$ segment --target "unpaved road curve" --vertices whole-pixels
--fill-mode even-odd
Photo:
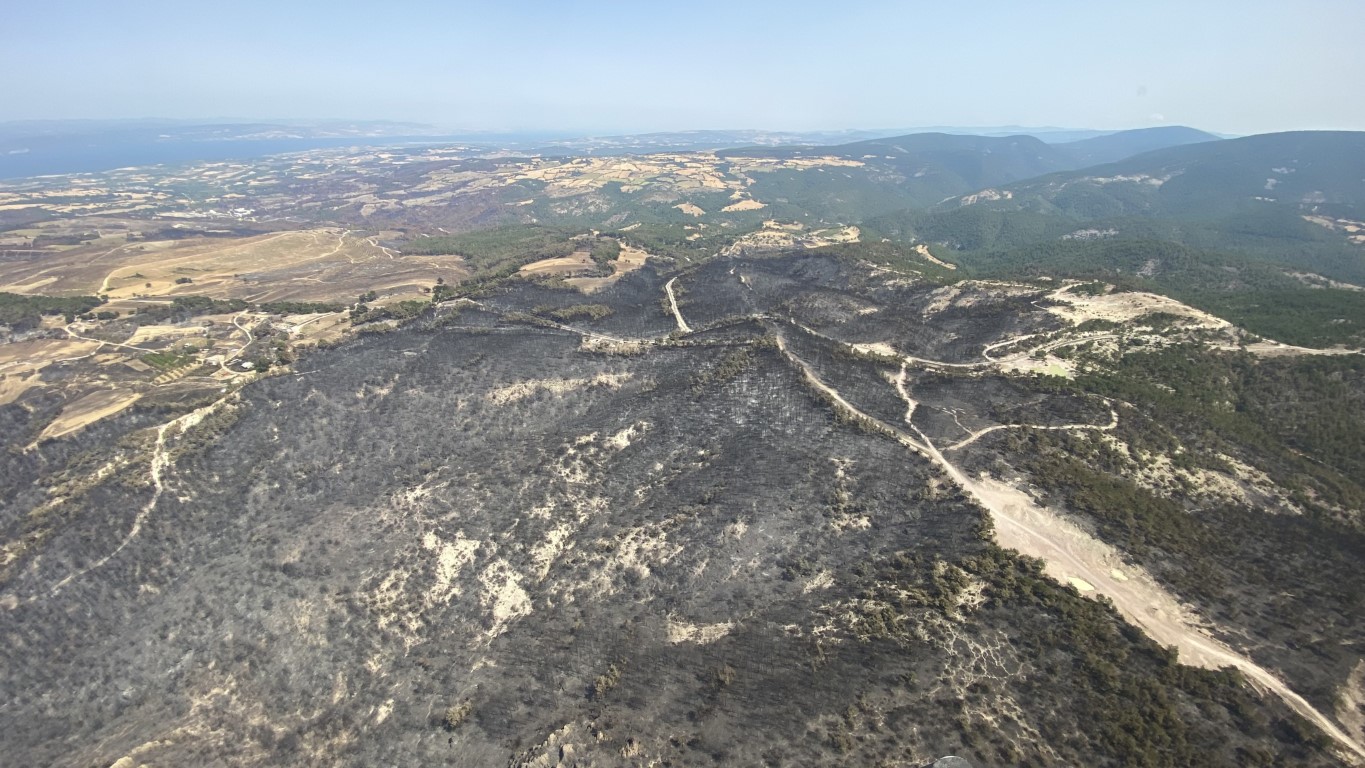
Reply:
[[[1239,670],[1258,688],[1274,693],[1298,714],[1313,723],[1338,742],[1354,765],[1365,764],[1365,748],[1268,670],[1209,635],[1198,625],[1206,623],[1162,588],[1149,574],[1124,562],[1119,551],[1095,539],[1064,518],[1040,506],[1020,490],[991,478],[969,479],[944,459],[939,464],[968,492],[990,511],[1000,545],[1046,561],[1045,572],[1062,582],[1080,586],[1075,579],[1109,597],[1122,615],[1161,645],[1176,648],[1182,663],[1212,669],[1230,666]]]
[[[1279,357],[1309,355],[1348,355],[1365,353],[1365,350],[1352,349],[1340,347],[1322,348],[1312,348],[1290,345],[1272,341],[1262,341],[1243,345],[1223,344],[1214,348],[1224,351],[1245,351],[1260,357]]]
[[[129,531],[114,549],[90,565],[63,578],[44,593],[30,597],[29,602],[45,597],[53,597],[70,583],[103,566],[137,537],[145,521],[157,504],[165,489],[164,475],[171,463],[169,454],[166,449],[167,433],[174,427],[180,433],[197,424],[225,400],[221,400],[172,420],[158,427],[151,460],[149,474],[154,490],[153,496],[136,515]]]
[[[93,342],[103,345],[107,345],[136,351],[142,353],[149,353],[157,351],[127,344],[109,341],[83,336],[72,330],[72,324],[65,325],[64,329],[68,336],[77,340]]]
[[[685,321],[679,309],[673,289],[673,284],[678,279],[676,276],[665,283],[665,288],[679,331],[690,334],[692,330]]]
[[[228,368],[229,363],[241,356],[254,341],[254,337],[249,328],[241,324],[241,319],[244,313],[240,313],[232,318],[233,325],[245,335],[246,340],[242,347],[230,355],[225,356],[220,362],[220,369],[225,372],[237,375],[238,372],[232,371]]]
[[[1045,426],[1022,424],[1013,424],[997,425],[970,432],[969,436],[944,448],[943,451],[952,451],[960,449],[969,445],[987,434],[997,431],[1012,429],[1027,429],[1041,431],[1110,431],[1116,429],[1118,424],[1118,416],[1116,411],[1111,408],[1111,421],[1107,424],[1096,425],[1086,424],[1073,424],[1053,426]]]
[[[380,250],[391,260],[395,260],[394,251],[387,247],[380,245],[377,237],[372,237],[367,240],[373,247]]]
[[[1293,710],[1323,730],[1339,744],[1341,756],[1355,765],[1365,765],[1365,746],[1359,743],[1272,673],[1208,634],[1200,625],[1209,623],[1184,606],[1143,570],[1126,563],[1118,550],[1096,539],[1060,515],[1039,505],[1023,491],[989,477],[970,478],[948,460],[916,426],[908,424],[918,439],[855,408],[834,388],[819,379],[811,367],[788,349],[780,332],[776,339],[779,350],[798,367],[807,380],[840,407],[895,438],[898,442],[935,462],[956,483],[990,513],[999,545],[1045,561],[1045,572],[1064,584],[1069,583],[1087,593],[1105,594],[1121,614],[1159,644],[1177,649],[1181,663],[1212,669],[1230,666],[1239,670],[1261,690],[1274,693]],[[907,422],[915,405],[904,385],[904,377],[896,377],[896,390],[907,403]]]

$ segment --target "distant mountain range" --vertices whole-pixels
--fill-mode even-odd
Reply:
[[[1121,159],[1108,164],[1037,179],[1010,188],[1017,199],[1042,199],[1072,213],[1092,216],[1097,208],[1116,213],[1159,211],[1171,214],[1224,213],[1257,208],[1257,203],[1276,202],[1348,214],[1365,204],[1365,132],[1321,132],[1270,133],[1211,143],[1173,145]]]
[[[1359,287],[1365,280],[1365,132],[1294,132],[1205,141],[1194,133],[1167,131],[1163,138],[1137,132],[1053,147],[1079,158],[1118,153],[1160,140],[1189,140],[1112,162],[976,189],[925,208],[916,206],[868,217],[860,223],[869,237],[931,245],[945,257],[980,274],[1019,276],[1060,274],[1142,282],[1271,336],[1321,344],[1342,342],[1360,333]]]
[[[1072,158],[1078,168],[1117,161],[1145,152],[1172,147],[1220,140],[1219,136],[1184,126],[1161,127],[1123,131],[1055,145],[1058,150]]]
[[[731,147],[840,146],[909,135],[955,135],[966,139],[1032,137],[1040,144],[1066,148],[1084,140],[1096,141],[1083,151],[1083,163],[1111,162],[1134,153],[1123,148],[1130,143],[1143,150],[1196,140],[1209,140],[1217,137],[1187,128],[1164,128],[1123,131],[1016,126],[974,127],[942,126],[912,129],[858,129],[815,131],[704,130],[597,136],[587,136],[568,131],[475,131],[446,129],[426,124],[386,121],[268,121],[139,119],[135,120],[56,120],[0,122],[0,178],[107,170],[118,167],[248,158],[334,146],[443,142],[473,144],[541,155],[626,154],[678,151],[708,151]],[[1023,177],[1010,174],[1002,178],[967,174],[963,178],[997,184]],[[1054,161],[1040,172],[1080,167],[1069,160]]]
[[[789,158],[827,156],[846,158],[895,173],[895,194],[911,206],[931,206],[951,197],[1100,162],[1111,162],[1156,148],[1219,140],[1216,136],[1184,126],[1118,132],[1079,141],[1049,144],[1034,136],[1020,135],[998,137],[941,133],[921,133],[832,145],[753,146],[721,151],[721,156]],[[836,183],[829,193],[839,194]]]

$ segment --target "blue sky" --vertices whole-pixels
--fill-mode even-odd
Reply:
[[[1008,124],[1108,128],[1179,124],[1236,133],[1312,128],[1365,129],[1360,73],[1365,71],[1365,1],[1325,0],[1311,4],[1267,0],[1031,2],[760,2],[695,0],[619,2],[291,2],[287,0],[71,2],[9,2],[0,25],[0,119],[149,117],[324,118],[413,120],[464,129],[539,129],[607,132],[712,128],[818,129]]]

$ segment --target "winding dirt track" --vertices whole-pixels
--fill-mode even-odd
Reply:
[[[245,335],[246,339],[245,343],[237,350],[231,354],[223,357],[220,361],[220,370],[235,375],[239,373],[228,368],[229,363],[238,358],[246,351],[254,341],[254,337],[249,328],[241,324],[241,319],[245,313],[240,313],[232,318],[233,325]]]
[[[107,341],[80,335],[71,328],[74,323],[65,326],[64,330],[67,334],[71,338],[83,341],[95,342],[103,346],[105,345],[128,349],[143,353],[148,353],[155,352],[155,350],[117,342]]]
[[[1063,583],[1069,583],[1087,593],[1105,594],[1121,614],[1161,645],[1177,649],[1181,663],[1213,669],[1231,666],[1239,670],[1258,688],[1276,695],[1298,714],[1309,720],[1338,742],[1343,758],[1356,765],[1365,765],[1365,748],[1268,670],[1211,636],[1201,625],[1210,625],[1191,609],[1181,604],[1146,572],[1125,562],[1119,551],[1098,540],[1053,511],[1039,505],[1023,491],[987,476],[972,478],[961,472],[910,420],[916,405],[905,386],[905,367],[893,382],[908,406],[904,419],[917,437],[862,412],[817,376],[812,367],[788,349],[782,334],[777,334],[778,349],[798,368],[809,383],[843,409],[936,463],[946,474],[990,513],[999,545],[1045,561],[1045,572]],[[1078,428],[1096,429],[1096,425],[1073,425]]]
[[[157,504],[165,489],[164,474],[171,464],[170,456],[166,449],[167,432],[176,427],[180,433],[198,423],[222,403],[221,399],[209,405],[158,426],[149,471],[149,476],[154,488],[153,496],[136,515],[129,531],[115,548],[92,564],[61,579],[46,592],[29,598],[30,602],[41,597],[53,597],[70,583],[103,566],[137,537],[145,521]]]
[[[692,330],[688,325],[684,319],[679,309],[673,289],[673,285],[677,278],[676,276],[665,283],[665,288],[679,331],[690,334]]]
[[[1042,431],[1110,431],[1116,429],[1118,424],[1118,416],[1116,411],[1110,408],[1111,420],[1108,424],[1095,425],[1087,424],[1073,424],[1053,426],[1046,426],[1022,424],[1013,424],[997,425],[980,429],[970,433],[968,437],[944,448],[945,451],[954,451],[967,446],[984,436],[996,431],[1012,429],[1028,429]]]

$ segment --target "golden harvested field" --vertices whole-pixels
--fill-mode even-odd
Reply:
[[[101,390],[90,393],[65,406],[57,419],[50,423],[39,437],[39,441],[62,436],[74,432],[91,423],[118,412],[131,405],[141,397],[141,393],[124,389],[118,390]]]
[[[646,251],[627,245],[622,245],[618,258],[611,262],[613,273],[606,276],[585,276],[567,277],[564,282],[585,293],[592,293],[611,285],[627,274],[643,266],[650,255]],[[592,260],[589,251],[577,251],[569,256],[541,260],[524,266],[519,270],[520,274],[531,276],[538,275],[549,275],[566,276],[595,271],[597,265]]]
[[[37,258],[0,263],[0,291],[62,295],[104,293],[112,300],[199,295],[222,299],[239,298],[257,302],[286,301],[349,301],[367,291],[417,298],[439,278],[455,282],[468,274],[459,256],[409,256],[379,245],[377,239],[333,228],[274,233],[244,238],[197,238],[184,240],[127,242],[107,248],[98,244],[43,254]]]
[[[540,260],[520,268],[519,273],[525,275],[565,275],[592,269],[595,265],[588,251],[577,251],[568,256]]]
[[[615,283],[625,275],[638,269],[644,265],[650,254],[641,249],[624,244],[617,259],[612,262],[613,274],[603,277],[580,277],[570,278],[564,281],[586,293],[593,293]]]
[[[42,369],[60,360],[79,358],[93,354],[100,346],[97,342],[66,339],[38,339],[0,345],[0,406],[12,402],[29,389],[41,385],[39,374]]]
[[[439,278],[454,284],[469,275],[461,257],[450,255],[407,255],[381,244],[378,235],[335,228],[277,232],[253,236],[137,240],[141,223],[114,219],[88,219],[77,224],[45,224],[16,236],[0,265],[0,291],[49,295],[105,295],[110,300],[100,310],[118,313],[114,319],[85,319],[69,325],[59,316],[44,318],[40,331],[49,337],[0,344],[0,405],[12,403],[41,390],[59,393],[66,403],[58,418],[36,437],[40,441],[61,437],[126,409],[145,397],[158,397],[196,387],[214,389],[252,379],[256,373],[241,366],[252,358],[274,360],[276,343],[292,349],[341,339],[352,328],[347,310],[273,318],[268,312],[250,311],[208,315],[167,323],[128,323],[127,318],[136,311],[189,296],[243,300],[260,304],[281,301],[350,305],[362,294],[375,292],[372,307],[427,297]],[[65,236],[95,232],[83,245],[28,248],[24,238]],[[258,327],[284,332],[268,343],[249,331]],[[57,365],[72,368],[62,376],[44,378],[44,369]]]

